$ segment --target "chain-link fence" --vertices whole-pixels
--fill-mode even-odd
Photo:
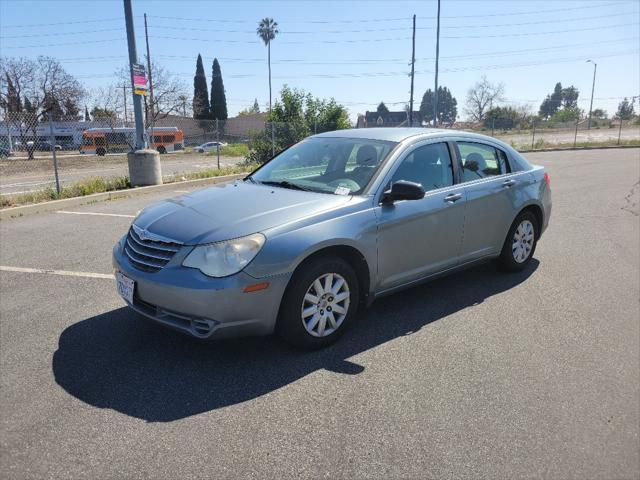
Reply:
[[[0,123],[0,197],[4,206],[13,204],[7,199],[42,191],[51,198],[58,198],[60,190],[75,188],[82,193],[90,192],[96,183],[115,182],[117,189],[126,185],[128,176],[127,152],[133,148],[135,133],[133,122],[115,118],[95,118],[87,121],[70,118],[52,118],[46,115],[7,114]],[[159,150],[164,181],[186,178],[196,178],[223,173],[246,162],[262,163],[289,146],[311,135],[333,130],[337,126],[303,118],[294,122],[267,122],[265,114],[252,114],[222,121],[170,115],[151,117],[145,129],[145,137],[149,147]],[[457,124],[453,127],[495,136],[521,150],[534,150],[557,146],[566,147],[592,145],[640,144],[640,126],[635,118],[626,121],[599,119],[559,122],[543,121],[533,118],[494,117],[476,125]]]
[[[79,120],[75,118],[52,118],[46,115],[20,114],[7,114],[0,123],[0,193],[4,198],[44,191],[52,198],[60,197],[60,191],[73,185],[83,189],[82,184],[100,181],[126,183],[128,175],[127,152],[131,151],[135,143],[135,127],[133,122],[115,118],[95,118],[91,120]],[[336,129],[335,125],[302,119],[298,122],[266,122],[266,114],[252,114],[224,120],[199,119],[171,115],[151,117],[145,126],[145,140],[148,146],[159,151],[164,181],[213,175],[230,167],[251,163],[263,163],[280,151],[310,135]]]
[[[640,144],[640,125],[637,119],[622,120],[618,119],[591,119],[585,118],[558,122],[541,120],[537,118],[531,118],[519,121],[515,120],[511,117],[486,118],[481,124],[464,130],[473,131],[494,137],[506,142],[521,150],[535,150],[561,147],[604,146],[630,144]]]

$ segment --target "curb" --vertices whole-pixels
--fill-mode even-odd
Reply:
[[[57,200],[35,204],[0,209],[0,220],[23,217],[23,216],[54,211],[87,204],[111,200],[138,197],[147,194],[173,190],[182,187],[202,186],[230,182],[245,177],[249,172],[245,173],[168,183],[167,184],[157,185],[112,191],[65,199]]]
[[[612,145],[608,146],[588,146],[564,147],[537,149],[516,149],[520,153],[528,153],[545,152],[566,151],[589,150],[614,149],[619,149],[640,148],[640,145]]]

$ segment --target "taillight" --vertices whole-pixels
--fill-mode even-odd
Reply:
[[[546,172],[545,171],[543,179],[546,184],[546,185],[550,187],[550,183],[551,183],[549,174]]]

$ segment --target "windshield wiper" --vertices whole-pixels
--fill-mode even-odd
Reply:
[[[316,191],[312,189],[284,180],[280,181],[261,181],[258,182],[264,185],[275,186],[292,189],[304,191]]]

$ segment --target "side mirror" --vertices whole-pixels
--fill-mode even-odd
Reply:
[[[384,192],[381,201],[385,204],[390,204],[396,201],[405,200],[416,200],[421,199],[425,196],[425,191],[421,184],[404,180],[400,180],[393,183],[390,189]]]

